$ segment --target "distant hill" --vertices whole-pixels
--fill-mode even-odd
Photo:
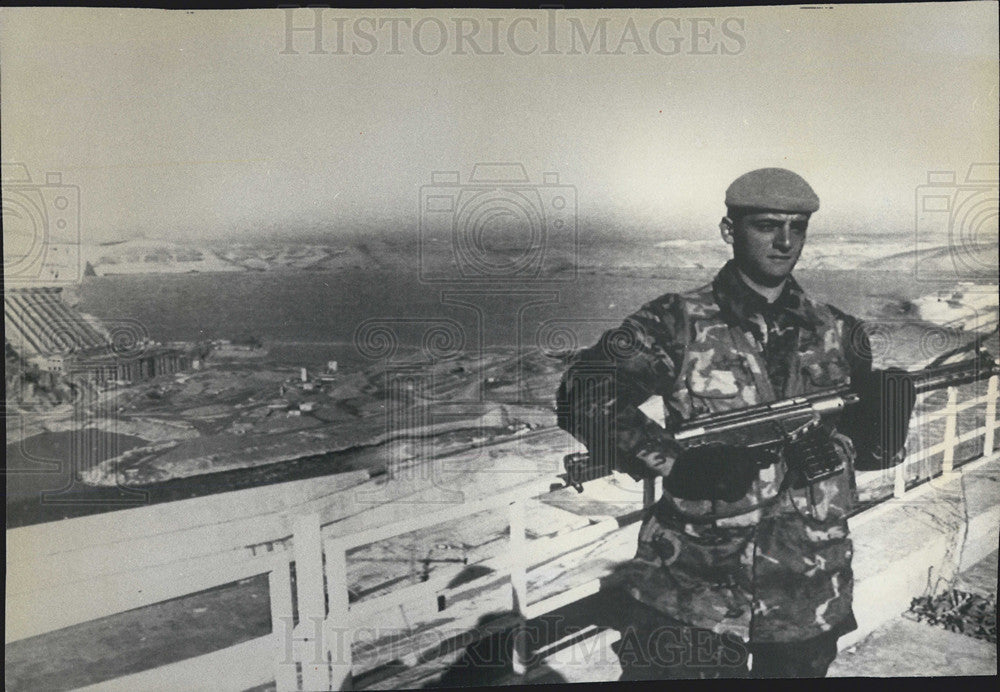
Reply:
[[[918,246],[913,239],[896,239],[885,241],[859,236],[853,237],[838,236],[810,238],[798,263],[798,269],[839,269],[846,270],[862,268],[872,270],[913,272],[919,261],[920,266],[947,279],[956,279],[956,262],[959,263],[960,278],[995,279],[997,272],[997,247],[954,251],[950,248],[939,244],[923,243]],[[665,266],[688,267],[717,267],[731,255],[730,248],[714,238],[696,241],[670,240],[655,244],[664,255],[648,257],[646,261]],[[966,276],[966,272],[978,272],[977,276]]]
[[[220,258],[208,249],[194,245],[161,240],[133,239],[128,241],[85,246],[83,253],[87,268],[87,274],[101,275],[114,274],[174,273],[238,271],[242,268]]]
[[[112,244],[85,246],[84,253],[89,275],[292,270],[333,271],[348,268],[414,271],[421,262],[449,266],[455,261],[451,238],[432,238],[423,243],[415,236],[409,243],[378,238],[354,238],[339,243],[267,241],[220,245],[183,243],[164,240],[134,239]],[[929,279],[940,276],[944,279],[996,280],[997,272],[997,246],[953,249],[941,244],[924,243],[917,247],[914,237],[898,234],[880,237],[857,235],[814,236],[808,242],[798,265],[800,269],[852,270],[860,268],[879,271],[913,272],[918,263]],[[568,246],[547,248],[543,270],[556,273],[575,266],[584,271],[606,271],[663,268],[715,268],[731,257],[731,249],[715,236],[696,240],[672,239],[659,242],[578,237],[578,250]],[[508,248],[494,252],[499,258],[504,251],[514,258],[524,251]]]
[[[310,244],[278,243],[228,244],[224,246],[201,245],[160,240],[134,239],[116,243],[87,246],[84,251],[88,274],[97,276],[127,274],[210,272],[256,271],[269,271],[279,269],[294,269],[326,271],[344,267],[362,268],[374,266],[377,262],[371,249],[360,243],[340,247]]]

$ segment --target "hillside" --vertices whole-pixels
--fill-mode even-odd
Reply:
[[[450,240],[434,238],[396,242],[376,238],[361,240],[354,238],[339,243],[270,241],[232,244],[192,244],[162,240],[134,239],[112,244],[85,246],[83,255],[91,275],[118,274],[298,270],[323,272],[349,268],[372,269],[397,267],[415,272],[420,266],[449,268],[455,262]],[[906,234],[883,237],[876,242],[867,234],[814,236],[808,241],[798,269],[864,270],[914,273],[918,265],[926,277],[991,279],[997,276],[997,245],[953,249],[939,243],[920,243]],[[714,236],[696,240],[670,239],[658,242],[616,241],[578,237],[578,247],[547,247],[542,269],[553,277],[574,270],[603,273],[652,269],[717,267],[730,257],[730,247]],[[524,253],[523,249],[503,248],[484,252],[484,259],[517,261]]]

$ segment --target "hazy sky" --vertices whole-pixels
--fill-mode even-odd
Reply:
[[[151,236],[237,236],[274,229],[417,228],[419,190],[436,170],[460,170],[464,182],[476,162],[521,162],[534,183],[550,170],[576,189],[581,221],[608,223],[642,236],[685,234],[716,227],[727,183],[751,167],[784,166],[804,174],[823,201],[813,229],[849,224],[876,233],[913,227],[914,187],[926,181],[927,170],[957,170],[961,180],[969,163],[998,160],[998,28],[995,2],[900,5],[625,11],[368,11],[322,10],[320,55],[313,32],[295,32],[289,55],[284,10],[182,11],[54,8],[0,10],[0,92],[3,160],[26,163],[36,183],[52,170],[80,189],[84,241],[105,241],[142,231]],[[298,9],[291,19],[299,27],[314,23],[313,10]],[[457,36],[474,28],[480,52]]]

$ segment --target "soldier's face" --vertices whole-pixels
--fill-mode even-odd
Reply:
[[[724,236],[728,220],[729,236],[726,240],[734,245],[734,258],[738,267],[751,279],[765,286],[776,286],[789,276],[798,260],[805,242],[809,215],[766,211],[747,214],[734,221],[723,219]]]

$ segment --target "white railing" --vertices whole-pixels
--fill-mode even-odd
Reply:
[[[7,531],[7,643],[262,574],[269,577],[272,634],[201,656],[96,684],[91,689],[245,689],[275,681],[278,691],[350,688],[359,676],[402,675],[421,667],[440,672],[448,663],[435,664],[481,637],[501,630],[514,634],[513,672],[523,672],[529,653],[519,631],[526,621],[596,593],[609,582],[616,559],[626,559],[634,551],[638,512],[622,518],[591,518],[589,525],[561,534],[528,540],[525,517],[527,505],[550,490],[552,477],[532,478],[493,495],[441,509],[415,504],[407,512],[388,506],[374,508],[352,501],[368,474],[357,473],[295,482]],[[350,602],[348,566],[352,550],[436,525],[460,521],[480,512],[506,512],[507,547],[474,563],[484,575],[455,587],[451,583],[462,567],[432,571],[426,581],[397,588],[382,595]],[[942,418],[946,424],[942,441],[917,452],[894,472],[894,495],[906,493],[906,471],[940,453],[942,473],[953,473],[956,446],[982,436],[985,456],[992,453],[996,430],[997,380],[990,378],[986,395],[958,403],[958,388],[949,388],[946,405],[935,413],[922,412],[913,420],[920,428]],[[985,405],[985,424],[959,434],[959,413]],[[644,503],[654,501],[658,489],[651,481],[644,485]],[[352,641],[362,629],[375,634],[371,645]],[[364,512],[364,528],[351,522]],[[500,614],[488,622],[481,621],[485,613]],[[427,514],[412,517],[414,507]]]
[[[994,376],[989,379],[985,396],[974,397],[962,403],[958,402],[959,388],[954,386],[947,387],[947,396],[946,405],[936,411],[926,412],[920,411],[914,416],[913,427],[919,431],[935,421],[945,419],[945,428],[941,442],[920,449],[906,457],[905,461],[894,468],[894,479],[893,496],[900,499],[907,491],[906,477],[912,470],[938,454],[942,454],[941,473],[945,475],[953,473],[956,448],[965,443],[983,436],[983,455],[989,454],[994,446],[997,425],[996,416],[998,393],[998,377]],[[986,404],[984,425],[973,428],[963,433],[958,433],[959,413]],[[918,398],[918,408],[922,401],[926,401],[934,393],[927,393]]]

